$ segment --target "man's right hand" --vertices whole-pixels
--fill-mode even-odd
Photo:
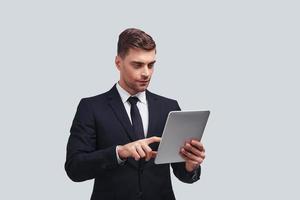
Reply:
[[[146,161],[148,161],[152,158],[155,158],[157,154],[157,152],[152,150],[149,146],[149,144],[162,141],[160,137],[154,137],[156,136],[148,138],[147,138],[139,140],[129,143],[125,145],[119,145],[117,151],[117,152],[119,156],[122,160],[125,160],[130,157],[134,158],[136,160],[140,160],[141,158],[145,158]]]

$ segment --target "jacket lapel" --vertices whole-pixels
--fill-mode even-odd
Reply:
[[[158,132],[159,128],[157,127],[160,125],[161,121],[161,104],[159,100],[158,100],[156,96],[147,90],[146,91],[146,96],[148,104],[149,119],[148,128],[147,138],[149,138],[155,136],[161,137],[161,133]],[[142,167],[147,168],[151,166],[154,165],[154,159],[152,159],[147,162],[142,162],[144,166]],[[158,147],[158,143],[154,143],[149,145],[152,150],[157,151]]]
[[[156,132],[156,127],[159,122],[160,118],[160,110],[161,110],[159,102],[156,97],[152,93],[147,90],[146,91],[146,95],[148,106],[149,118],[148,127],[147,138],[149,138],[153,136],[158,136],[160,137],[159,133]]]
[[[109,104],[119,121],[122,125],[126,132],[128,136],[131,141],[134,141],[138,139],[136,135],[133,133],[133,129],[129,118],[122,101],[120,96],[116,88],[116,85],[113,86],[113,87],[108,93]]]

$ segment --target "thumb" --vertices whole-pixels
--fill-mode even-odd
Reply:
[[[157,151],[152,151],[151,154],[151,158],[155,158],[157,155]]]

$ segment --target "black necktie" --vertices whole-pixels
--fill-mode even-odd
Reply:
[[[142,139],[145,138],[144,134],[144,130],[141,116],[139,110],[137,106],[137,102],[140,100],[136,97],[129,97],[128,100],[131,105],[130,113],[131,115],[132,124],[134,132],[138,139]]]

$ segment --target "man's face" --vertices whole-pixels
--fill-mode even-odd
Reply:
[[[154,70],[154,66],[156,53],[155,50],[148,51],[141,49],[135,49],[131,48],[125,57],[121,58],[120,56],[116,56],[115,63],[117,67],[120,72],[120,82],[119,80],[120,85],[132,95],[146,90],[150,82],[152,74]]]

